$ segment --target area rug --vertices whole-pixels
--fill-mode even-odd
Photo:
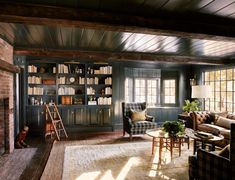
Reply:
[[[188,150],[186,145],[183,147],[182,154],[179,158],[177,149],[174,152],[172,160],[168,151],[164,151],[162,154],[162,160],[160,164],[157,151],[154,156],[151,153],[151,142],[136,142],[134,143],[104,144],[82,145],[65,146],[62,179],[65,180],[124,180],[132,180],[136,179],[140,180],[155,179],[177,179],[184,180],[188,179],[188,156],[192,154],[192,151]]]

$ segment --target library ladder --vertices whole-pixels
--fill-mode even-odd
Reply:
[[[58,140],[60,140],[61,135],[61,131],[63,132],[66,138],[68,138],[68,136],[63,124],[60,114],[56,105],[54,103],[51,105],[45,105],[45,109],[46,113],[45,112],[46,127],[45,138],[47,135],[51,135],[51,138],[54,133],[55,133]]]

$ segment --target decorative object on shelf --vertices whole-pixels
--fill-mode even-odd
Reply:
[[[72,97],[70,96],[61,96],[61,104],[66,105],[71,105],[72,103]]]
[[[197,100],[195,100],[190,102],[190,100],[185,100],[185,104],[182,109],[184,109],[182,110],[188,114],[190,112],[195,111],[199,111],[200,109],[199,104],[201,103]]]
[[[54,79],[43,79],[42,82],[44,84],[48,84],[48,85],[52,84],[56,84],[56,80]]]
[[[176,136],[178,134],[184,133],[184,124],[178,121],[166,121],[163,125],[163,130],[169,134],[169,136]]]
[[[44,67],[40,67],[39,69],[39,73],[45,73],[45,68]]]
[[[75,105],[82,105],[83,103],[83,102],[82,98],[79,98],[75,97],[74,100],[73,100]]]
[[[70,83],[74,83],[75,82],[75,78],[74,77],[70,77],[69,79]]]

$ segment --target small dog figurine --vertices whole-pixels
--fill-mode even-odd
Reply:
[[[28,145],[24,142],[24,141],[26,137],[29,130],[30,129],[26,126],[24,126],[24,127],[16,137],[15,142],[15,148],[26,148],[30,146]]]

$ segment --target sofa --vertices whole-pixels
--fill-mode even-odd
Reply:
[[[195,130],[196,130],[213,133],[214,134],[216,135],[220,134],[224,136],[224,140],[217,143],[216,145],[223,147],[229,143],[230,139],[230,128],[232,123],[235,123],[235,115],[225,112],[219,112],[199,111],[194,111],[196,112],[191,112],[190,115],[192,122],[194,131]]]

